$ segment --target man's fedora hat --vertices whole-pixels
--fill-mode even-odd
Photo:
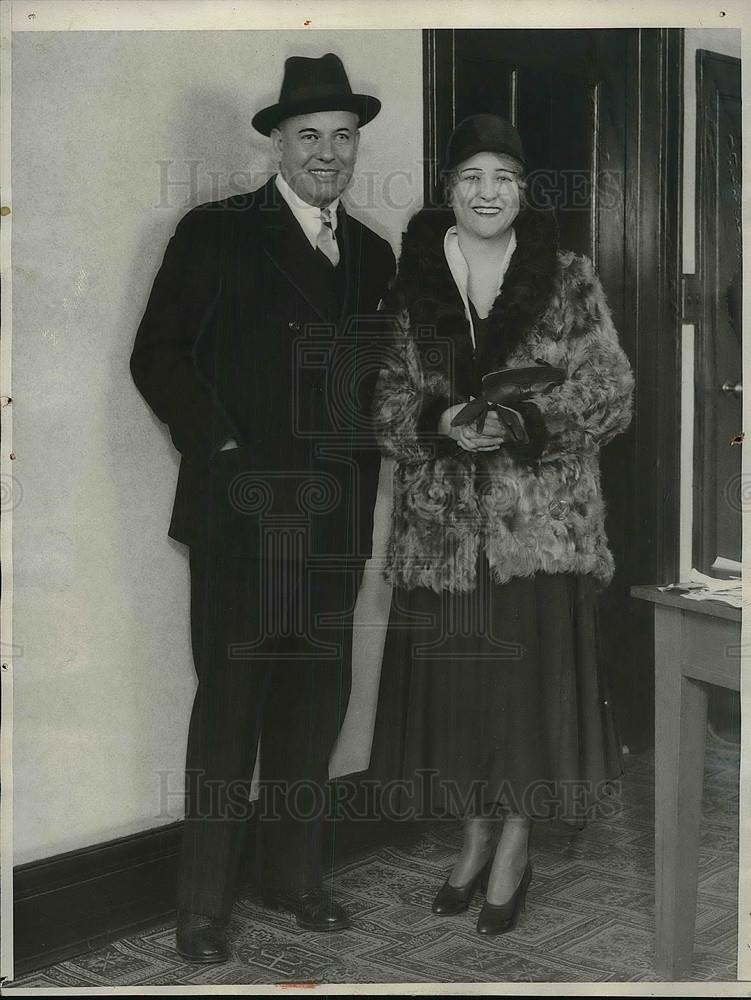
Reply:
[[[352,92],[344,67],[339,57],[332,53],[328,53],[319,58],[293,56],[286,59],[282,86],[278,103],[260,110],[252,119],[252,126],[262,134],[268,136],[279,123],[290,117],[322,111],[340,110],[351,111],[358,115],[360,126],[369,122],[380,112],[381,102],[375,97]]]

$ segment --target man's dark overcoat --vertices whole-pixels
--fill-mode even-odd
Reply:
[[[339,206],[337,234],[342,261],[332,275],[331,265],[310,244],[272,180],[256,191],[194,208],[183,218],[169,244],[138,331],[130,366],[137,386],[158,417],[167,424],[181,461],[169,535],[191,546],[218,543],[240,556],[280,547],[268,538],[285,536],[287,553],[367,558],[370,548],[379,459],[370,431],[369,409],[379,362],[377,307],[395,268],[394,256],[389,244]],[[238,449],[220,450],[227,439],[235,439]]]

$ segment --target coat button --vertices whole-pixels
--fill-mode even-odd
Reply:
[[[295,331],[299,331],[300,327],[300,326],[299,322],[295,321],[289,321],[287,325],[289,329]]]
[[[549,505],[549,511],[553,518],[558,519],[562,519],[566,516],[570,509],[570,503],[564,500],[559,499],[552,501]]]

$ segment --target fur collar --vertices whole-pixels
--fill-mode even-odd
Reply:
[[[424,368],[428,370],[459,373],[472,367],[472,344],[463,304],[444,255],[443,242],[446,231],[455,222],[451,209],[424,207],[411,219],[404,234],[398,272],[390,293],[389,310],[407,311]],[[488,315],[487,340],[481,361],[485,372],[500,367],[521,342],[551,301],[558,271],[556,227],[552,213],[523,208],[515,223],[517,244],[501,289]]]

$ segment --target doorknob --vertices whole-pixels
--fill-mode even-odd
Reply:
[[[742,397],[742,382],[736,382],[734,383],[728,380],[721,385],[721,391],[726,394],[738,398]]]

